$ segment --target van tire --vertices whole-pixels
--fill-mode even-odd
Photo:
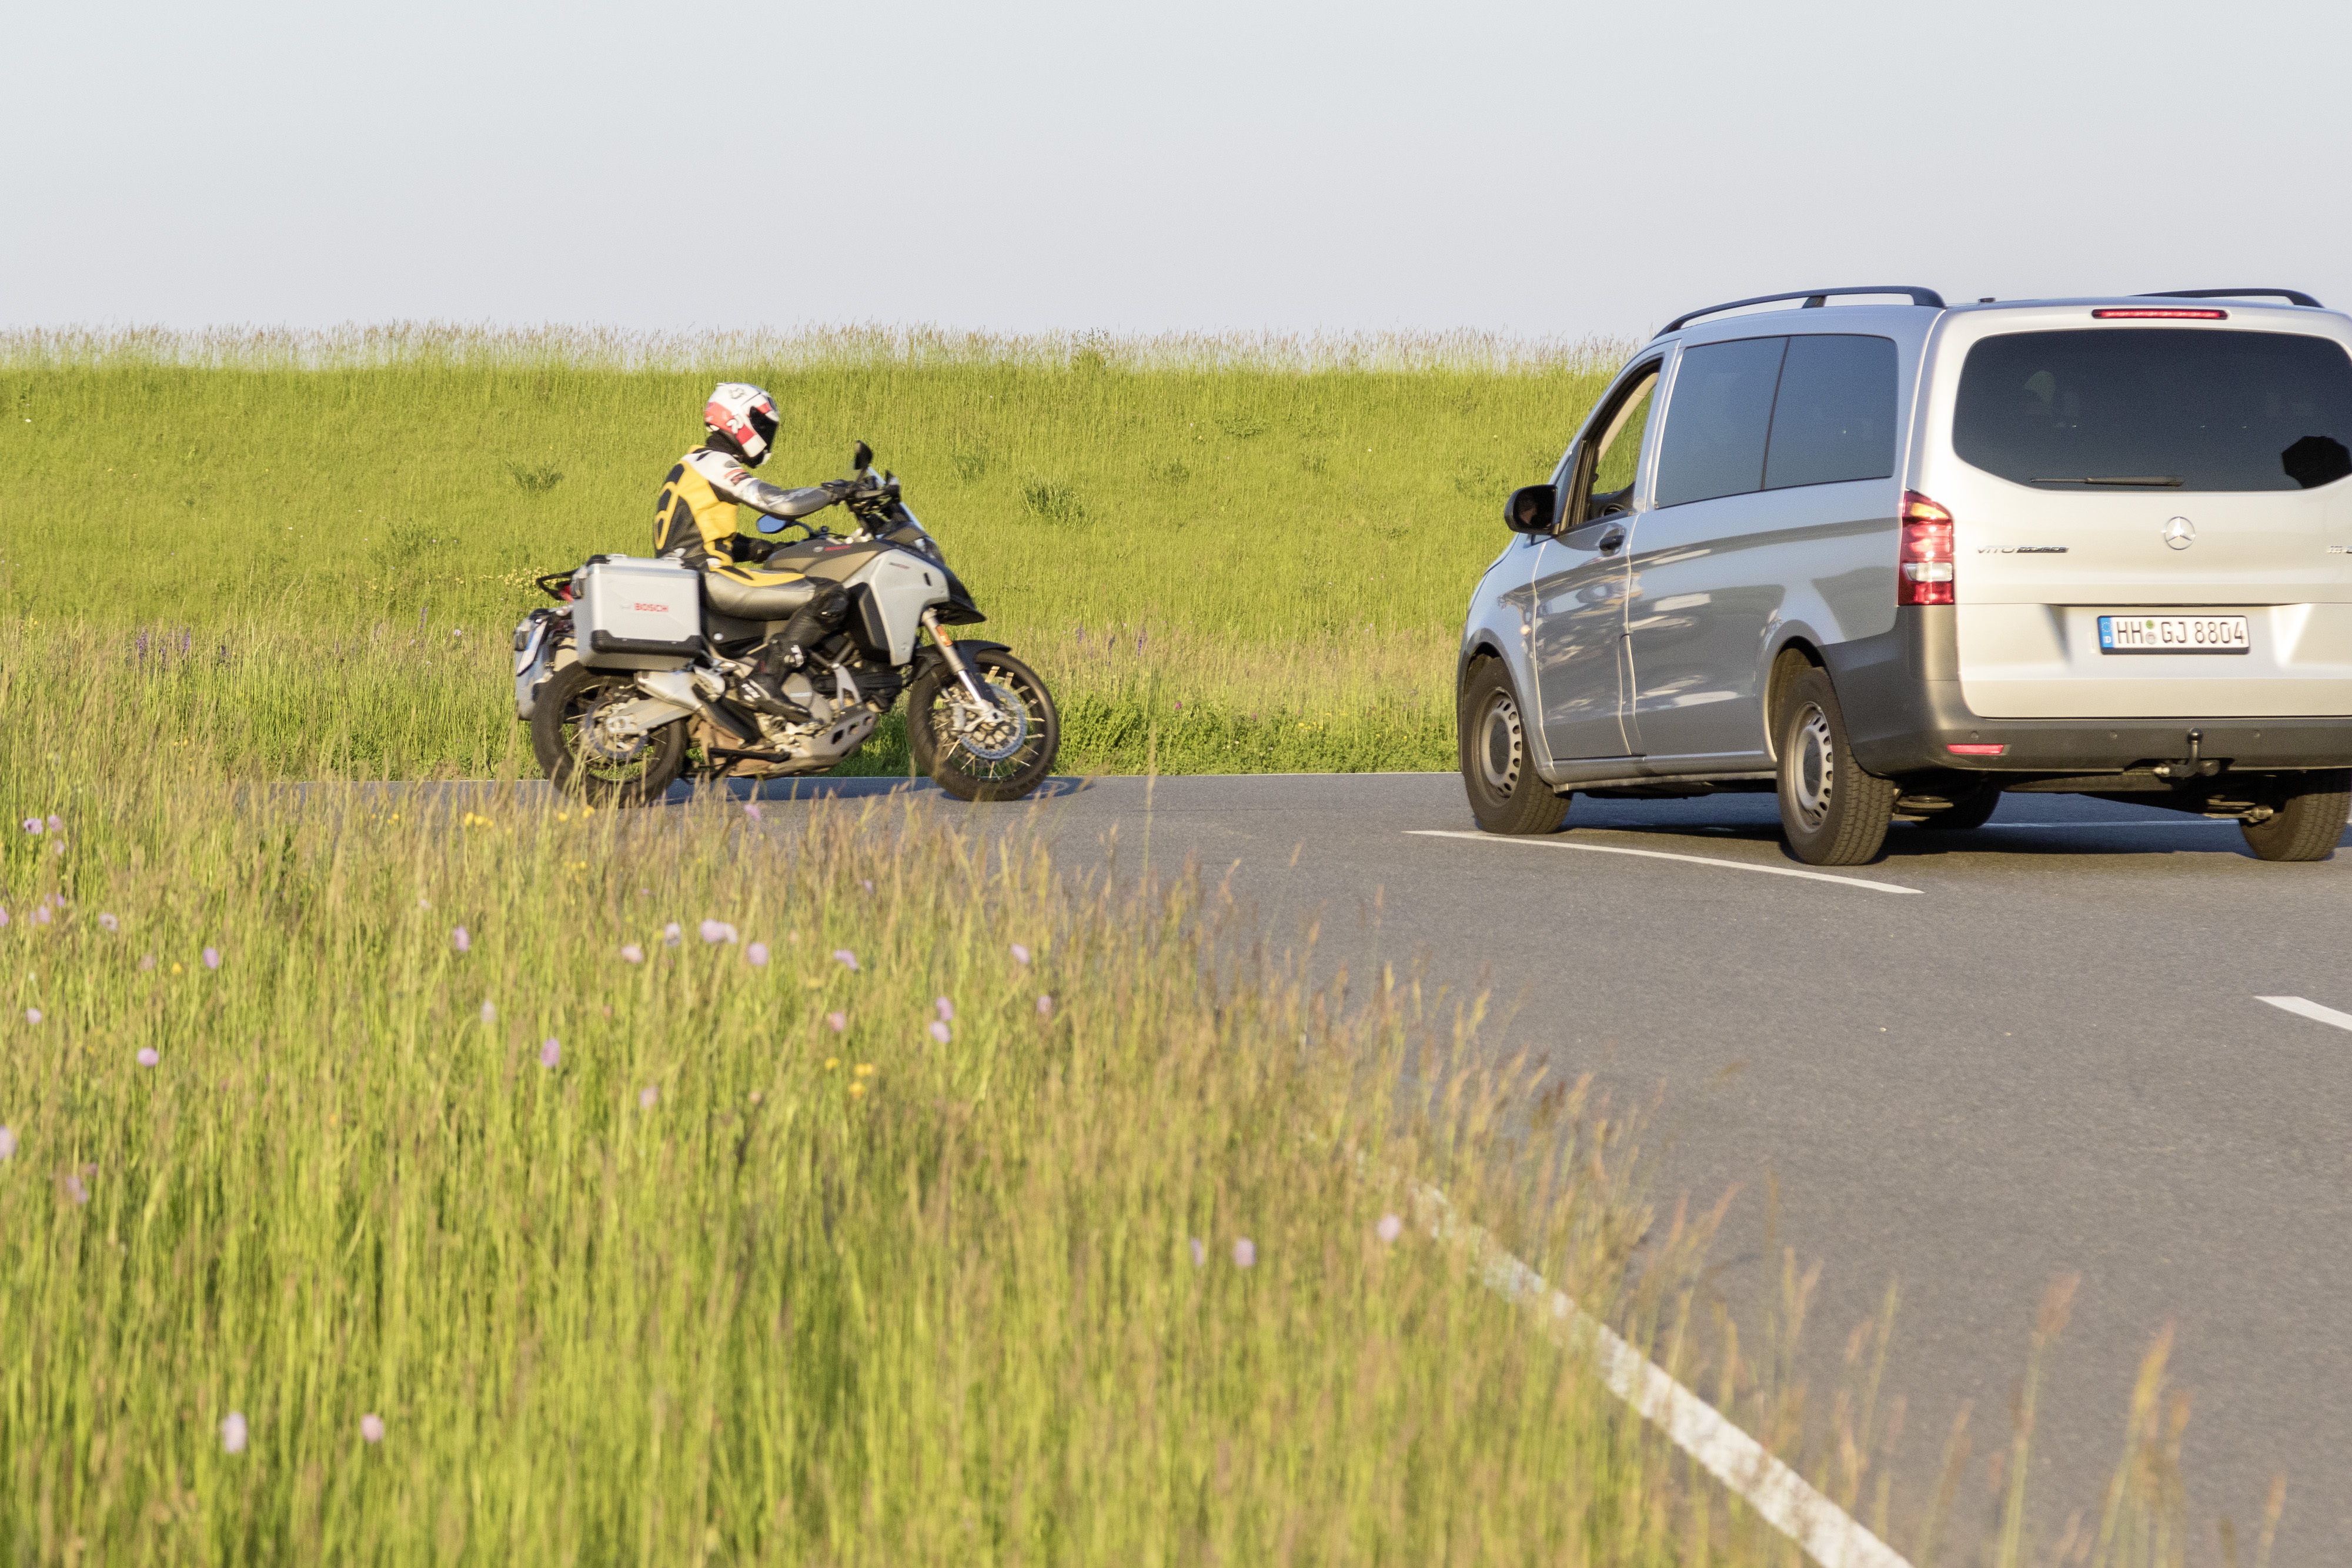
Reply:
[[[2347,816],[2352,816],[2352,769],[2327,769],[2293,775],[2280,781],[2276,794],[2265,802],[2273,806],[2273,814],[2261,823],[2240,821],[2245,841],[2257,857],[2269,862],[2315,862],[2329,859],[2346,830]]]
[[[1566,818],[1570,803],[1540,778],[1534,768],[1528,722],[1505,663],[1490,658],[1475,666],[1464,688],[1457,715],[1460,767],[1473,816],[1481,830],[1497,834],[1537,835],[1557,831]]]
[[[1991,818],[2000,803],[2001,792],[1997,786],[1985,785],[1956,800],[1947,809],[1923,816],[1916,824],[1919,828],[1954,831],[1973,830],[1982,826]]]
[[[1868,863],[1881,854],[1899,791],[1893,782],[1867,773],[1854,761],[1832,685],[1825,672],[1810,667],[1789,685],[1779,732],[1778,795],[1786,841],[1793,856],[1807,864],[1844,866]]]

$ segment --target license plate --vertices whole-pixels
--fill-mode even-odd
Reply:
[[[2102,653],[2245,653],[2250,652],[2249,622],[2245,616],[2163,616],[2099,615],[2098,631]]]

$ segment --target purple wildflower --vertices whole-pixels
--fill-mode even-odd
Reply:
[[[0,1125],[0,1161],[13,1157],[17,1146],[16,1136],[12,1130],[4,1125]]]
[[[762,814],[761,804],[757,801],[746,802],[743,809],[745,817],[754,821],[761,820]]]
[[[845,1011],[835,1011],[826,1015],[826,1022],[835,1033],[845,1032],[847,1025],[847,1019]]]
[[[1037,998],[1036,1011],[1041,1019],[1051,1017],[1054,1008],[1054,998],[1049,994],[1042,994]]]
[[[654,1085],[648,1085],[642,1089],[638,1097],[638,1101],[641,1110],[651,1110],[658,1101],[658,1087]]]
[[[202,960],[205,967],[210,970],[218,970],[222,960],[220,953],[216,948],[209,946],[202,949]]]
[[[452,945],[458,954],[463,955],[470,951],[470,936],[466,927],[460,925],[454,928],[451,935]]]
[[[1190,1249],[1193,1263],[1197,1269],[1205,1266],[1206,1257],[1206,1249],[1202,1239],[1196,1237],[1190,1239]]]
[[[949,998],[943,996],[935,998],[934,1006],[940,1019],[943,1022],[952,1022],[955,1016],[954,1009]]]
[[[232,1411],[220,1424],[222,1444],[225,1451],[232,1455],[241,1453],[247,1448],[249,1435],[247,1418],[239,1412]]]
[[[63,1183],[65,1194],[78,1206],[86,1206],[89,1197],[88,1189],[79,1175],[68,1175]]]
[[[1392,1244],[1399,1239],[1402,1232],[1403,1225],[1402,1218],[1393,1212],[1382,1216],[1376,1225],[1375,1233],[1379,1240],[1384,1244]]]
[[[26,1011],[26,1019],[29,1024],[37,1025],[43,1021],[44,1015],[38,1008],[27,1008]]]
[[[1011,954],[1016,961],[1025,967],[1032,963],[1032,951],[1024,945],[1017,942],[1011,945]]]
[[[560,1064],[562,1054],[560,1040],[552,1036],[543,1042],[539,1054],[539,1060],[541,1066],[547,1069],[554,1069]]]
[[[160,1064],[160,1053],[153,1047],[143,1047],[137,1051],[135,1059],[141,1067],[152,1069]]]
[[[101,913],[99,916],[99,923],[101,928],[110,933],[119,932],[119,922],[116,916],[110,913]]]
[[[364,1441],[372,1445],[380,1444],[385,1434],[384,1422],[377,1414],[369,1413],[362,1416],[360,1425],[362,1436]]]
[[[5,906],[0,906],[0,929],[5,929],[10,921],[10,916]]]
[[[498,1015],[495,1004],[491,1001],[486,1000],[481,1004],[480,1014],[481,1020],[485,1025],[496,1022]]]
[[[60,818],[55,814],[50,814],[46,821],[48,831],[52,833],[58,833],[63,831],[63,824]]]
[[[1256,1260],[1256,1249],[1254,1242],[1249,1238],[1240,1238],[1234,1245],[1232,1256],[1235,1266],[1244,1270],[1254,1267]]]
[[[835,950],[833,956],[835,960],[853,972],[859,972],[859,963],[854,952],[847,948]]]
[[[767,945],[761,942],[754,941],[747,946],[744,956],[747,962],[755,967],[763,967],[769,962],[770,953]]]
[[[153,955],[142,955],[138,967],[142,972],[151,971],[155,967],[156,960]]]
[[[713,919],[706,918],[699,925],[699,934],[706,944],[732,944],[738,940],[738,933],[733,925]]]
[[[869,879],[860,879],[860,884],[864,891],[870,895],[874,890],[873,882]]]
[[[951,1042],[951,1032],[947,1023],[934,1020],[929,1027],[929,1033],[940,1045],[946,1045]]]
[[[33,918],[36,925],[47,925],[52,922],[51,910],[46,901],[36,907]]]
[[[31,834],[39,834],[43,830],[43,825],[40,818],[29,818],[23,821],[22,827],[25,831]]]
[[[679,945],[681,937],[681,928],[677,923],[670,922],[666,925],[664,930],[664,939],[667,946],[675,946]]]
[[[638,945],[632,943],[622,946],[619,956],[625,961],[632,964],[641,963],[645,956],[643,948]]]

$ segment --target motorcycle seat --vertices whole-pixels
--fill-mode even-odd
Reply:
[[[701,573],[705,606],[717,614],[747,621],[780,621],[788,619],[813,598],[822,584],[797,572],[772,571],[743,565],[718,565]]]

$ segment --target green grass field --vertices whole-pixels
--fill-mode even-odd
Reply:
[[[1623,348],[1590,344],[1532,352],[1483,340],[1140,343],[825,336],[681,350],[584,335],[427,332],[322,338],[0,337],[0,601],[27,633],[172,686],[178,712],[248,774],[484,772],[512,740],[505,638],[537,594],[529,579],[601,551],[646,551],[659,477],[699,434],[699,407],[715,377],[755,379],[777,394],[787,425],[764,476],[793,484],[840,473],[855,438],[870,440],[992,616],[989,632],[1015,645],[1058,689],[1072,770],[1192,770],[1442,768],[1453,765],[1452,661],[1469,588],[1507,538],[1498,514],[1511,486],[1544,479]],[[866,769],[903,769],[903,742],[877,747]]]
[[[1427,1182],[1927,1563],[1974,1556],[2018,1568],[2053,1544],[2020,1533],[2032,1385],[1990,1521],[1965,1448],[1904,1459],[1882,1375],[1891,1311],[1854,1332],[1845,1388],[1810,1392],[1790,1369],[1808,1282],[1790,1261],[1780,1338],[1723,1333],[1702,1270],[1713,1220],[1653,1208],[1641,1119],[1490,1057],[1474,998],[1431,993],[1409,976],[1360,976],[1349,1007],[1223,939],[1234,909],[1190,877],[1121,897],[1057,872],[1033,843],[1000,852],[902,801],[809,809],[796,836],[709,795],[672,814],[582,810],[505,782],[439,789],[241,784],[213,744],[193,737],[160,770],[121,766],[120,733],[159,733],[168,694],[70,664],[0,695],[0,1558],[23,1563],[1396,1563],[1790,1564],[1792,1551],[1601,1389],[1580,1348],[1493,1293],[1478,1253],[1434,1236],[1408,1184]],[[2179,1561],[2178,1426],[2155,1359],[2099,1528],[2106,1564]]]
[[[1809,1390],[1792,1369],[1810,1280],[1790,1258],[1773,1327],[1741,1339],[1704,1272],[1713,1221],[1652,1203],[1641,1119],[1496,1060],[1478,1002],[1387,974],[1318,992],[1234,937],[1241,913],[1188,876],[1116,899],[1020,842],[1005,853],[908,803],[806,808],[796,837],[709,795],[672,813],[585,812],[514,786],[532,771],[509,713],[506,637],[530,573],[642,541],[654,480],[688,439],[709,369],[663,368],[657,344],[466,336],[0,343],[0,1559],[26,1563],[1794,1563],[1794,1550],[1600,1388],[1581,1349],[1495,1295],[1475,1250],[1433,1236],[1412,1186],[1429,1182],[1927,1568],[1932,1563],[2175,1564],[2194,1552],[2160,1342],[2133,1403],[2115,1489],[2052,1540],[2025,1529],[2033,1386],[2062,1309],[2035,1335],[2012,1437],[1928,1463],[1881,1377],[1893,1307],[1851,1337],[1843,1387]],[[1600,375],[1571,353],[1519,363],[1494,345],[945,344],[848,339],[751,346],[719,368],[764,380],[801,418],[782,476],[829,473],[854,434],[875,440],[1005,631],[1063,689],[1074,768],[1445,767],[1454,622],[1509,484],[1542,476]],[[492,781],[459,791],[349,782],[456,773]]]

